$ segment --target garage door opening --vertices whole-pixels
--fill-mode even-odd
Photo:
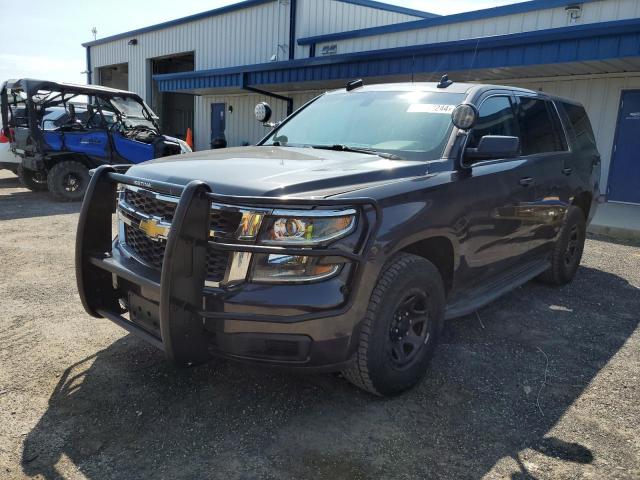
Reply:
[[[152,108],[160,117],[161,127],[164,133],[178,138],[185,139],[188,127],[193,131],[194,121],[194,96],[187,94],[160,92],[155,81],[151,81],[151,93],[150,104]],[[194,53],[183,54],[153,59],[150,60],[150,80],[153,75],[161,74],[185,72],[194,70]]]
[[[97,69],[98,77],[98,84],[104,86],[122,90],[129,90],[128,82],[129,76],[129,68],[128,63],[123,63],[114,65],[101,67]]]

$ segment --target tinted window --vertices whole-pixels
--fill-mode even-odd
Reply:
[[[534,98],[520,97],[520,120],[521,143],[522,155],[527,155],[550,152],[566,151],[567,148],[560,122],[554,107],[551,102]]]
[[[592,129],[589,119],[585,110],[582,106],[566,103],[562,103],[573,129],[575,145],[578,150],[584,150],[596,148],[595,136]]]
[[[467,146],[472,148],[477,146],[481,137],[488,135],[517,136],[517,124],[510,98],[505,96],[496,96],[487,98],[482,104],[479,109],[479,118],[477,123],[471,133]]]

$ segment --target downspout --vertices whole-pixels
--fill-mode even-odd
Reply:
[[[242,89],[270,97],[287,102],[287,117],[293,113],[293,98],[288,97],[253,87],[249,86],[247,80],[247,74],[246,72],[242,74]]]
[[[289,36],[289,60],[293,60],[295,57],[296,28],[297,4],[297,0],[291,0],[290,7],[290,13]]]
[[[90,46],[86,46],[86,66],[87,84],[90,85],[92,84],[92,72],[91,61]]]

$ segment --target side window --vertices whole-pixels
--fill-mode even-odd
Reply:
[[[472,148],[477,147],[479,141],[484,135],[490,135],[517,136],[517,123],[511,101],[508,96],[496,96],[487,98],[480,106],[478,122],[471,132],[467,145]]]
[[[581,106],[568,103],[564,103],[562,104],[571,124],[575,138],[574,139],[577,150],[588,150],[596,148],[595,136],[585,109]]]
[[[528,155],[552,152],[559,152],[568,150],[561,124],[554,107],[551,102],[535,98],[527,97],[520,97],[520,112],[519,119],[521,135],[521,143],[522,155]]]

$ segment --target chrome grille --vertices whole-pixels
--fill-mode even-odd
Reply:
[[[131,214],[127,210],[149,217],[159,218],[166,222],[172,222],[177,206],[177,199],[159,196],[146,190],[125,188],[120,201],[125,203],[126,209],[121,209],[125,218],[131,218]],[[161,270],[166,246],[166,240],[162,239],[153,240],[135,225],[124,224],[124,243],[129,251],[142,262],[156,269]],[[233,239],[242,219],[242,213],[238,211],[220,209],[212,209],[210,227],[212,236],[211,240],[220,239]],[[212,282],[219,282],[223,280],[230,260],[230,254],[225,252],[209,248],[207,254],[206,280]]]
[[[136,191],[129,189],[124,189],[124,201],[132,208],[137,211],[142,212],[148,215],[159,217],[169,222],[173,220],[177,203],[162,200],[146,194],[141,191]]]

